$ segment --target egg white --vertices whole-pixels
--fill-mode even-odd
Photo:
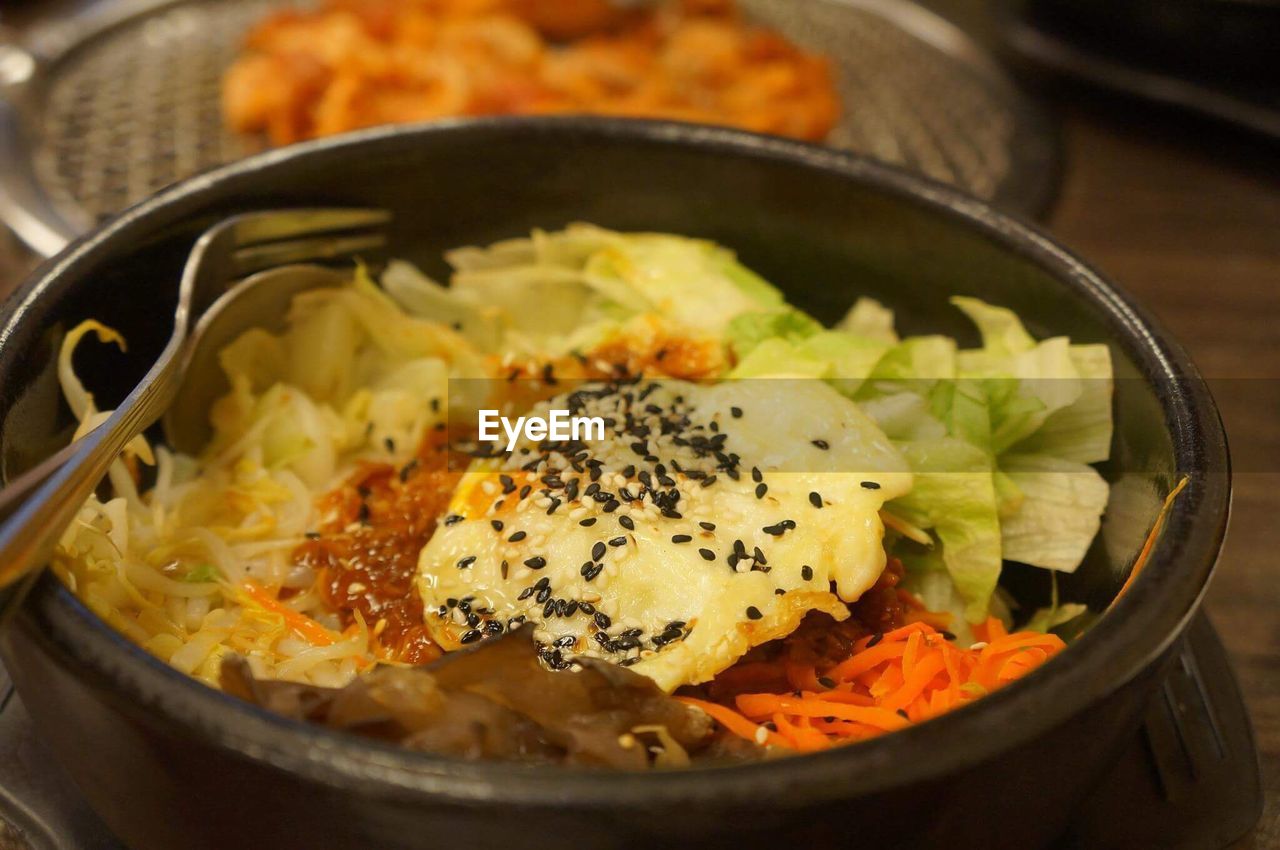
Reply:
[[[650,461],[645,461],[633,435],[611,434],[573,454],[601,466],[595,482],[606,494],[639,493],[646,488],[638,477],[643,470],[659,491],[652,459],[659,459],[680,499],[665,513],[651,500],[614,499],[616,507],[586,495],[590,466],[579,476],[561,456],[523,438],[506,458],[477,460],[465,475],[440,526],[420,555],[418,581],[433,637],[447,649],[525,621],[554,665],[584,654],[627,664],[668,690],[710,680],[756,645],[790,633],[812,609],[843,620],[851,603],[876,582],[885,565],[880,506],[911,489],[908,466],[881,431],[853,403],[822,382],[807,380],[751,380],[702,385],[665,379],[651,389],[648,381],[617,392],[648,393],[631,407],[639,418],[649,409],[686,411],[681,436],[718,441],[720,454],[736,456],[737,481],[717,465],[716,456],[692,457],[689,449],[657,437],[647,442]],[[548,471],[563,465],[553,484],[579,479],[577,499],[543,482]],[[566,393],[539,406],[535,411],[568,406]],[[550,460],[532,471],[520,469],[542,455]],[[735,549],[766,560],[734,558]],[[669,456],[694,477],[675,470]],[[716,475],[709,485],[699,471]]]

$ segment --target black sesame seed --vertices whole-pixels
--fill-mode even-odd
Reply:
[[[714,561],[716,557],[715,552],[707,548],[700,548],[698,551],[703,559],[709,561]]]
[[[627,538],[624,536],[620,536],[613,538],[608,541],[609,546],[616,547],[624,546],[627,542]]]
[[[878,490],[882,487],[878,482],[872,481],[863,481],[859,483],[863,489],[872,490]]]
[[[469,568],[476,560],[476,555],[470,555],[460,559],[457,563],[457,567],[460,569]]]
[[[619,517],[619,524],[624,528],[628,530],[634,530],[635,526],[634,522],[630,516],[624,515]]]
[[[815,439],[810,442],[817,448],[824,451],[829,449],[829,444],[827,441],[820,439]]]
[[[583,527],[589,527],[595,524],[598,518],[592,517],[587,517],[580,521],[579,525]]]
[[[757,607],[753,606],[749,606],[745,612],[748,619],[753,620],[757,620],[762,619],[763,615]]]
[[[730,408],[731,415],[735,418],[740,418],[743,416],[743,412],[741,408],[735,406]]]
[[[801,569],[801,576],[804,581],[812,581],[814,574],[813,568],[808,565],[803,565]]]
[[[483,634],[477,629],[470,629],[462,634],[459,640],[461,644],[469,644],[481,639]]]
[[[540,556],[535,556],[524,561],[524,564],[531,569],[538,570],[544,568],[546,565],[546,559]]]
[[[452,514],[445,517],[444,521],[444,525],[449,526],[453,525],[463,520],[462,515]]]
[[[616,499],[611,499],[602,506],[602,511],[606,513],[611,513],[617,510],[622,504]]]
[[[875,646],[881,642],[884,636],[883,633],[877,632],[871,637],[866,646],[868,649]]]
[[[492,528],[496,531],[502,531],[504,527],[504,523],[500,520],[495,519],[491,520],[491,524]]]
[[[603,557],[606,551],[606,544],[602,541],[598,541],[593,546],[591,553],[592,559],[597,561]]]
[[[678,544],[690,542],[692,540],[692,536],[687,534],[676,534],[671,537],[671,542]]]
[[[307,539],[314,540],[320,539],[322,535],[318,532],[313,531],[309,531],[304,535]]]
[[[518,542],[525,539],[528,536],[526,531],[522,530],[518,530],[508,537],[508,542]]]
[[[762,499],[767,492],[768,488],[768,484],[761,483],[757,485],[755,491],[755,495],[757,499]]]
[[[711,522],[703,521],[699,523],[700,527],[708,531],[714,531],[716,527],[715,523]]]
[[[956,641],[956,635],[948,631],[944,630],[939,633],[945,640],[952,641]]]
[[[910,719],[908,713],[903,709],[900,708],[896,710],[898,715],[899,715],[904,719]]]
[[[784,534],[787,529],[783,524],[779,523],[777,524],[763,527],[761,531],[772,536],[780,536]]]
[[[823,500],[821,496],[818,492],[814,491],[809,493],[809,501],[814,507],[819,509],[823,507]]]
[[[605,613],[597,610],[594,615],[594,621],[598,628],[602,629],[602,630],[610,628],[612,624],[611,618]]]
[[[500,567],[500,572],[502,579],[506,580],[509,575],[509,564],[507,560],[502,560]]]
[[[832,689],[836,687],[836,683],[831,679],[827,677],[823,676],[816,679],[824,688]]]

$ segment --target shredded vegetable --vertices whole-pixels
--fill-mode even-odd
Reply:
[[[958,708],[1031,672],[1066,646],[1056,635],[1033,632],[1008,633],[1000,620],[993,617],[974,628],[983,641],[966,649],[956,645],[947,634],[920,620],[886,633],[871,635],[856,641],[848,658],[823,671],[789,662],[788,678],[803,685],[790,693],[739,693],[732,707],[689,696],[680,699],[707,712],[731,733],[760,744],[804,752],[821,750],[900,729]]]

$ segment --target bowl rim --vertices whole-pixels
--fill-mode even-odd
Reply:
[[[214,196],[225,201],[257,175],[301,161],[317,162],[451,137],[467,138],[478,149],[494,138],[560,138],[656,148],[695,149],[723,156],[776,161],[889,195],[971,230],[1042,268],[1068,292],[1100,313],[1112,344],[1124,347],[1158,390],[1179,473],[1189,477],[1141,574],[1090,631],[1034,673],[964,708],[896,733],[821,753],[756,763],[640,773],[460,760],[407,750],[283,718],[215,690],[160,661],[110,627],[48,573],[38,583],[17,624],[32,639],[172,730],[312,781],[357,794],[468,804],[497,800],[516,806],[564,805],[604,810],[635,802],[689,804],[770,799],[782,806],[871,793],[943,777],[1032,740],[1101,700],[1149,667],[1181,633],[1204,593],[1224,537],[1229,507],[1230,469],[1225,436],[1210,392],[1181,346],[1126,294],[1038,228],[946,185],[861,156],[807,143],[702,125],[575,116],[563,117],[458,119],[425,125],[382,127],[272,150],[187,179],[117,214],[44,262],[0,308],[0,371],[15,357],[8,342],[38,302],[118,252],[115,242],[177,222]]]

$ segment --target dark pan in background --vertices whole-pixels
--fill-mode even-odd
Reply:
[[[43,267],[0,312],[0,455],[7,475],[47,450],[70,428],[50,375],[60,333],[87,316],[116,325],[130,341],[129,357],[96,364],[84,377],[107,406],[138,376],[166,329],[177,271],[199,229],[233,211],[295,203],[387,205],[397,213],[392,252],[438,271],[440,250],[583,219],[622,229],[668,230],[720,240],[821,319],[835,320],[858,293],[880,298],[898,310],[906,333],[929,329],[972,337],[945,297],[963,291],[1016,309],[1038,336],[1054,333],[1110,344],[1117,367],[1116,439],[1104,473],[1116,486],[1104,530],[1083,568],[1062,582],[1064,596],[1106,607],[1122,586],[1164,494],[1184,475],[1190,478],[1143,573],[1093,629],[1042,669],[967,708],[910,729],[834,752],[750,766],[635,775],[457,762],[398,750],[282,720],[202,686],[146,654],[106,626],[49,576],[40,583],[0,650],[39,734],[110,828],[134,848],[296,847],[589,846],[594,848],[831,846],[1032,848],[1049,846],[1074,829],[1087,847],[1108,812],[1079,810],[1132,740],[1152,706],[1173,706],[1163,729],[1195,747],[1216,739],[1229,755],[1205,753],[1162,774],[1176,780],[1203,770],[1245,786],[1252,749],[1246,722],[1211,710],[1197,733],[1193,692],[1208,680],[1180,645],[1213,569],[1225,530],[1230,484],[1225,438],[1211,397],[1183,350],[1122,293],[1044,235],[940,184],[825,148],[688,125],[576,119],[472,122],[372,131],[265,154],[184,183],[116,217]],[[1245,764],[1242,780],[1221,767]]]
[[[1010,53],[1022,63],[1130,97],[1187,110],[1280,140],[1280,0],[1000,0],[1002,11],[1001,39]]]

